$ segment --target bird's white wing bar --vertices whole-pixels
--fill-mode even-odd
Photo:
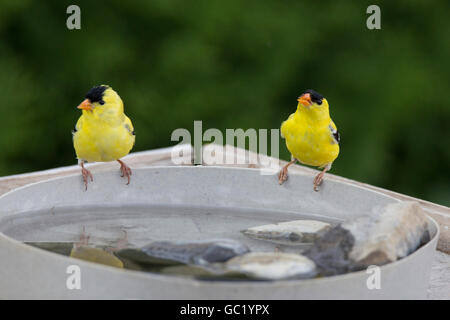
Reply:
[[[339,144],[340,140],[340,135],[336,128],[331,124],[330,123],[329,128],[330,129],[334,142],[335,140],[335,143]]]

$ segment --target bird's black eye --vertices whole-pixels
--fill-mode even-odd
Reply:
[[[105,103],[102,99],[99,103],[102,105],[106,104]]]

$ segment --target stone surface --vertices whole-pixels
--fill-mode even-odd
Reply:
[[[70,254],[70,257],[92,262],[119,268],[123,268],[123,264],[121,260],[117,258],[114,254],[103,249],[99,248],[84,246],[74,246]]]
[[[316,270],[314,262],[302,255],[284,253],[247,253],[247,254],[234,258],[228,261],[225,266],[229,271],[239,272],[255,278],[270,280],[290,279],[309,278],[314,277],[316,273]]]
[[[170,242],[166,241],[154,242],[142,248],[141,249],[142,253],[152,258],[162,259],[171,261],[175,261],[187,264],[191,264],[204,265],[219,262],[224,262],[238,255],[242,255],[250,251],[247,246],[237,241],[225,239],[223,240],[216,240],[192,242],[187,243],[179,242]]]
[[[315,262],[322,275],[334,275],[364,269],[371,265],[383,265],[405,257],[430,240],[428,220],[417,202],[403,202],[390,204],[381,208],[375,208],[371,214],[341,224],[328,231],[314,242],[313,247],[307,250],[304,254]]]
[[[140,249],[132,248],[126,248],[119,251],[115,253],[117,257],[123,261],[125,268],[129,269],[138,270],[145,270],[149,271],[158,270],[162,267],[175,265],[179,265],[181,262],[171,260],[154,257],[150,256],[144,252]]]
[[[60,254],[67,256],[69,256],[73,248],[73,244],[70,242],[26,242],[26,244],[45,250]]]
[[[158,271],[163,274],[167,274],[177,276],[182,276],[201,277],[210,278],[214,279],[217,275],[207,269],[194,265],[176,265],[174,266],[170,266],[162,268],[162,269]]]
[[[243,230],[242,233],[252,238],[271,241],[276,243],[285,244],[293,244],[312,243],[320,233],[324,232],[330,228],[330,224],[325,222],[314,220],[295,220],[293,221],[283,222],[275,224],[264,225],[250,228]]]
[[[353,247],[355,240],[351,232],[345,229],[340,225],[339,225],[329,230],[315,241],[312,247],[304,252],[304,255],[314,261],[321,275],[328,276],[349,272],[351,268],[351,262],[349,259],[349,254]]]
[[[417,202],[404,202],[391,204],[383,208],[375,208],[373,213],[365,217],[344,223],[343,227],[351,232],[355,239],[355,243],[350,253],[349,257],[355,264],[356,268],[362,268],[372,265],[382,265],[402,258],[413,252],[419,247],[430,240],[428,221],[425,214]]]

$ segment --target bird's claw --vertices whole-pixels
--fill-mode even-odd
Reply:
[[[130,181],[130,178],[132,174],[132,172],[131,168],[126,165],[126,164],[121,161],[119,161],[121,165],[120,169],[121,171],[121,177],[127,177],[128,181],[126,185],[129,185]]]
[[[85,186],[85,191],[87,190],[88,182],[88,178],[90,178],[91,182],[93,181],[93,177],[90,171],[86,169],[83,166],[82,168],[82,175]]]
[[[283,167],[280,171],[280,172],[278,176],[280,185],[284,183],[288,178],[288,167],[293,164],[298,160],[294,158],[291,161],[284,166]]]
[[[318,186],[321,185],[321,184],[323,180],[324,172],[322,172],[318,174],[314,179],[313,184],[314,182],[314,188],[313,186],[314,191],[318,192],[319,190],[318,191]]]
[[[280,186],[281,185],[288,179],[288,171],[286,167],[283,167],[280,171],[278,177]]]

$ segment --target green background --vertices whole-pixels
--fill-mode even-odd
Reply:
[[[341,152],[332,169],[332,173],[450,206],[450,42],[449,1],[290,1],[214,1],[177,1],[163,0],[141,1],[30,1],[2,0],[0,9],[0,176],[76,164],[70,133],[81,112],[75,109],[91,86],[108,83],[121,95],[128,115],[133,121],[137,135],[135,151],[151,149],[173,145],[169,138],[175,128],[193,128],[193,120],[203,120],[203,130],[209,128],[276,128],[296,109],[296,98],[304,89],[313,88],[327,97],[333,118],[341,133]],[[368,30],[366,9],[371,3],[381,6],[382,30]],[[81,30],[68,30],[66,9],[72,3],[81,7]],[[289,155],[282,141],[279,156],[288,160]]]

